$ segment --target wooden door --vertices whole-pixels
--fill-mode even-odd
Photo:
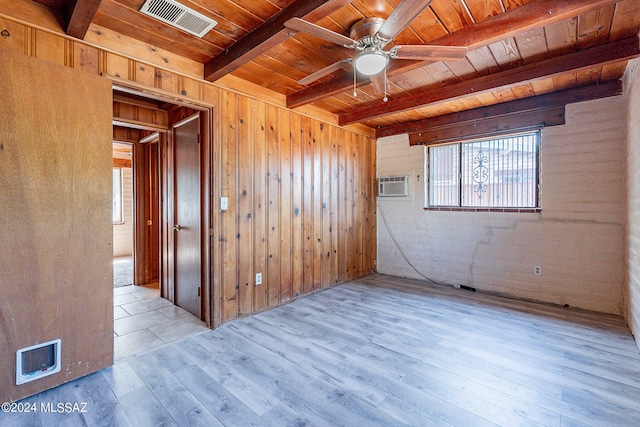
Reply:
[[[202,241],[201,225],[202,221],[201,196],[201,161],[200,124],[199,113],[184,120],[173,127],[174,169],[174,224],[172,228],[174,239],[174,286],[175,304],[200,317],[201,313],[201,304],[200,291],[202,272],[202,259],[201,255]]]
[[[6,50],[0,49],[0,242],[0,402],[14,401],[89,374],[113,363],[112,187],[112,86],[107,79]],[[57,339],[61,340],[61,372],[16,386],[16,350]]]
[[[133,146],[134,204],[134,284],[139,285],[148,285],[159,281],[159,248],[160,224],[159,201],[159,155],[158,144],[161,136],[157,134],[157,138],[141,144],[137,144]]]

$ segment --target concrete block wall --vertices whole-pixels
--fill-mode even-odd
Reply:
[[[407,136],[403,135],[379,139],[377,149],[378,176],[410,174],[410,198],[378,198],[378,272],[409,278],[427,278],[447,285],[466,285],[480,290],[532,300],[562,304],[621,315],[623,308],[625,194],[624,189],[625,129],[624,98],[616,97],[566,106],[566,125],[543,129],[541,139],[541,213],[458,212],[425,211],[425,147],[410,147]],[[533,275],[534,266],[542,266],[542,276]]]
[[[626,115],[627,158],[626,177],[627,205],[627,220],[626,261],[627,275],[624,289],[625,309],[625,315],[627,322],[639,345],[638,336],[640,332],[640,59],[629,62],[625,73],[624,84]]]

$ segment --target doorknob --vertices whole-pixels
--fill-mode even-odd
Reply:
[[[173,228],[173,230],[178,231],[179,231],[183,228],[181,226],[177,224],[178,225],[174,225]]]

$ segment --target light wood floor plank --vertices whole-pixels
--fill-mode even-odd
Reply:
[[[88,414],[0,414],[0,426],[106,425],[125,426],[195,425],[254,426],[505,426],[640,426],[640,352],[622,318],[578,309],[514,300],[382,275],[375,275],[324,290],[284,305],[160,347],[119,361],[116,366],[24,400],[35,403],[88,401]]]

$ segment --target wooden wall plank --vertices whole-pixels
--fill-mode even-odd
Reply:
[[[221,91],[221,134],[222,144],[220,166],[223,170],[221,184],[221,197],[228,197],[229,210],[221,212],[221,232],[220,245],[223,269],[220,275],[222,293],[220,293],[222,310],[221,321],[224,322],[236,318],[238,314],[237,269],[237,221],[236,217],[237,189],[236,179],[237,169],[237,100],[239,96],[227,91]]]
[[[293,181],[292,170],[291,147],[291,114],[286,110],[278,108],[279,136],[280,160],[280,203],[279,207],[280,219],[280,301],[284,302],[292,299],[292,258],[291,254],[292,246],[292,232],[291,228],[292,220],[292,185]]]
[[[338,244],[340,232],[338,225],[340,218],[340,164],[338,161],[338,146],[340,143],[341,130],[335,126],[331,126],[331,187],[329,191],[331,195],[331,285],[339,282],[338,260],[340,259],[338,252]]]
[[[279,136],[278,109],[270,104],[266,109],[267,143],[267,189],[268,209],[267,213],[268,217],[267,224],[267,278],[266,282],[268,302],[268,306],[274,306],[278,304],[280,295],[280,262],[279,258],[280,244],[280,227],[279,223],[280,217],[279,211],[280,197],[280,165]]]
[[[311,120],[306,117],[302,117],[302,143],[304,151],[303,158],[303,217],[304,239],[304,250],[303,271],[304,275],[303,290],[304,294],[311,292],[313,289],[313,247],[313,195],[312,191],[313,183],[313,154]]]
[[[331,245],[331,216],[333,207],[331,201],[331,158],[331,126],[320,123],[320,142],[321,154],[322,182],[321,206],[322,214],[322,227],[321,231],[322,237],[322,247],[321,256],[322,268],[321,287],[328,287],[331,283],[332,248]]]
[[[254,273],[263,273],[263,285],[255,285],[254,294],[254,307],[257,312],[268,306],[267,292],[265,272],[266,268],[267,214],[268,207],[266,190],[267,182],[266,176],[267,170],[266,116],[265,105],[262,101],[251,100],[252,116],[252,133],[254,145],[253,171],[254,175],[253,208],[254,215],[253,222],[253,249]]]
[[[313,166],[312,189],[313,221],[312,225],[313,229],[312,235],[313,251],[313,290],[317,290],[321,287],[322,273],[322,264],[323,258],[322,253],[323,249],[322,242],[322,219],[323,215],[322,198],[322,142],[323,124],[314,120],[312,127],[312,134]]]
[[[253,260],[253,241],[252,237],[253,221],[253,142],[251,127],[252,113],[250,99],[245,97],[240,97],[238,109],[238,162],[237,166],[238,172],[238,206],[237,210],[238,232],[238,254],[237,265],[239,308],[239,315],[245,315],[253,312],[253,295],[254,283]]]
[[[303,212],[304,207],[303,198],[303,190],[304,152],[301,116],[297,114],[290,114],[291,131],[292,189],[292,234],[291,232],[292,262],[292,297],[298,297],[304,293],[304,239]]]
[[[346,280],[347,262],[347,235],[348,231],[347,214],[347,170],[348,134],[344,129],[340,129],[339,133],[340,137],[338,145],[338,200],[339,212],[338,221],[339,225],[338,246],[338,280],[341,282]]]

